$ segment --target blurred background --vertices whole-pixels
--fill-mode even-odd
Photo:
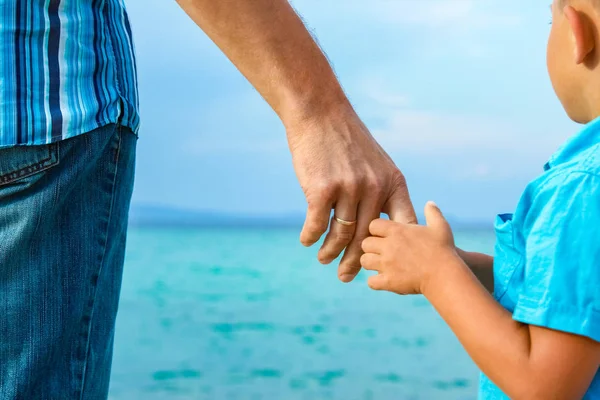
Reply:
[[[349,286],[336,281],[336,266],[322,267],[316,260],[317,247],[305,250],[298,239],[306,202],[294,175],[282,125],[259,95],[172,0],[126,0],[137,45],[143,123],[138,144],[137,176],[114,357],[110,399],[476,399],[478,372],[455,338],[423,297],[398,297],[368,291],[364,272]],[[293,0],[293,4],[318,39],[360,116],[406,175],[416,210],[433,199],[451,219],[460,247],[492,254],[494,242],[492,223],[495,214],[512,211],[526,183],[535,176],[558,145],[579,127],[568,120],[553,92],[545,69],[545,49],[551,14],[547,3],[512,0]]]

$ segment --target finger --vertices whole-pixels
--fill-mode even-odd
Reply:
[[[381,254],[382,250],[382,240],[381,238],[373,237],[369,237],[365,239],[364,239],[361,245],[362,250],[366,253],[368,253]]]
[[[328,264],[338,257],[343,250],[351,241],[354,236],[356,228],[356,224],[349,225],[343,224],[335,220],[335,216],[345,221],[352,222],[356,220],[357,207],[358,207],[357,201],[352,198],[352,196],[342,195],[335,207],[335,214],[330,223],[330,229],[320,250],[318,256],[319,261],[324,264]]]
[[[377,274],[379,275],[375,275],[368,278],[368,285],[371,289],[379,291],[383,290],[387,290],[388,286],[388,280],[386,275],[382,274]]]
[[[362,255],[360,259],[361,265],[364,269],[374,271],[379,271],[381,267],[381,257],[377,254],[370,253],[366,253]]]
[[[437,205],[433,202],[428,202],[425,207],[424,213],[426,221],[428,227],[432,228],[432,229],[445,237],[449,235],[452,235],[450,226]]]
[[[361,246],[364,239],[369,236],[369,225],[375,218],[379,217],[380,204],[377,204],[377,200],[367,199],[360,204],[358,209],[356,231],[354,237],[346,249],[339,266],[338,271],[339,279],[343,282],[351,282],[361,269],[360,262],[360,258],[363,253]]]
[[[390,235],[392,229],[398,225],[397,223],[389,220],[381,219],[376,219],[370,223],[369,227],[369,231],[371,235],[381,237],[386,237]]]
[[[332,202],[324,199],[321,199],[317,201],[309,201],[306,219],[300,236],[300,240],[303,245],[309,247],[316,243],[327,230],[331,211]]]
[[[407,185],[404,177],[402,177],[391,194],[383,208],[384,213],[388,215],[392,221],[410,224],[417,224],[418,222],[414,208],[411,201]]]

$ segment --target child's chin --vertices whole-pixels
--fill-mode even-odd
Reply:
[[[562,102],[564,108],[569,118],[573,121],[580,124],[587,124],[593,120],[598,116],[591,116],[584,112],[574,107],[569,107],[569,105]]]

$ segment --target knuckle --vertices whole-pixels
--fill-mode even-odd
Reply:
[[[360,257],[360,261],[361,265],[363,265],[367,263],[368,262],[368,258],[366,254],[364,254]]]
[[[306,228],[304,232],[302,234],[300,238],[301,243],[305,245],[311,245],[315,243],[324,232],[326,230],[322,229]]]
[[[356,179],[348,179],[344,181],[343,186],[344,193],[346,193],[350,198],[354,199],[358,198],[360,193],[361,187],[360,181]]]
[[[302,234],[301,240],[302,244],[309,246],[313,245],[314,244],[319,240],[322,233],[316,232],[309,232],[303,235]]]
[[[358,255],[357,257],[348,258],[342,265],[340,265],[339,271],[343,274],[355,274],[361,269],[360,262]]]
[[[369,240],[368,238],[360,242],[361,248],[362,250],[366,252],[366,248],[367,248],[369,244]]]
[[[341,185],[339,181],[330,181],[326,182],[322,182],[322,183],[318,185],[318,193],[320,193],[321,197],[328,199],[332,198],[339,189]]]
[[[369,231],[377,230],[376,229],[378,223],[377,219],[373,219],[369,224]]]
[[[306,230],[306,234],[304,236],[303,234],[303,239],[307,241],[312,241],[317,240],[318,237],[324,233],[324,230],[314,227]]]
[[[306,226],[306,230],[309,232],[314,234],[319,233],[323,233],[328,228],[329,224],[329,218],[310,218],[307,222]]]
[[[383,182],[380,178],[376,177],[373,177],[367,180],[365,185],[367,190],[369,194],[374,194],[378,195],[382,193],[384,185]]]
[[[385,275],[380,275],[380,286],[383,287],[389,287],[390,285],[390,280],[389,276]]]
[[[392,181],[394,185],[394,187],[402,189],[406,189],[407,187],[407,182],[405,176],[398,170],[397,170],[393,177]]]
[[[322,204],[324,202],[331,200],[334,196],[337,190],[337,184],[329,182],[322,182],[316,184],[311,190],[307,192],[307,196],[306,196],[309,206],[314,206]]]
[[[383,266],[387,266],[391,264],[392,263],[394,259],[389,253],[386,253],[381,255],[381,262]]]
[[[381,290],[381,279],[375,279],[379,277],[379,275],[378,275],[370,278],[369,277],[368,284],[368,285],[371,289],[376,290]]]
[[[369,193],[371,193],[375,196],[379,198],[380,197],[382,197],[385,192],[385,184],[381,179],[377,179],[372,182],[370,187],[369,189]]]
[[[321,221],[315,221],[313,224],[312,230],[313,232],[321,234],[326,231],[328,227],[329,221],[328,219],[324,219]]]
[[[347,243],[351,241],[354,236],[354,232],[350,230],[343,229],[339,229],[335,234],[335,237],[338,242],[342,242]]]
[[[360,230],[355,232],[354,236],[353,237],[351,245],[359,250],[362,249],[363,243],[370,237],[367,229],[362,229]]]

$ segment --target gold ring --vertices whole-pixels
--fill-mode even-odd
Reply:
[[[344,220],[334,216],[335,221],[342,225],[347,226],[353,226],[355,225],[357,221],[350,221]]]

